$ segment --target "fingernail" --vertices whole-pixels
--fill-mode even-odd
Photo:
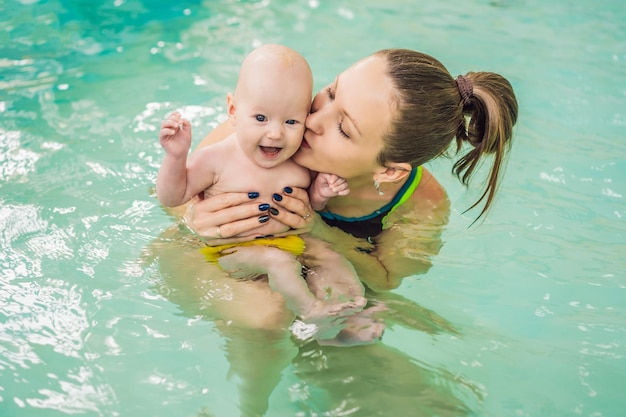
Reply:
[[[259,211],[268,211],[266,210],[270,209],[270,205],[266,203],[263,203],[258,206]]]
[[[277,193],[273,194],[273,199],[277,201],[282,201],[283,197],[279,194],[275,194]]]
[[[279,210],[273,207],[269,209],[270,213],[275,216],[279,214]]]
[[[294,190],[290,187],[288,186],[284,188],[284,192],[288,194],[291,194],[293,191]]]
[[[258,218],[259,223],[264,223],[270,220],[270,216],[268,215],[263,215]]]
[[[259,197],[259,193],[257,192],[249,192],[248,195],[249,199],[254,199]]]

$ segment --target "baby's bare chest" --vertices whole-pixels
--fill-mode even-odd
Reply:
[[[288,161],[279,166],[268,169],[259,167],[257,165],[245,163],[236,163],[225,164],[214,185],[207,190],[208,194],[214,195],[229,192],[258,192],[260,195],[259,201],[267,202],[271,201],[272,194],[276,193],[281,194],[285,187],[300,188],[308,188],[310,181],[310,175],[306,169]]]

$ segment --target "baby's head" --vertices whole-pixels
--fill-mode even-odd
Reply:
[[[228,114],[236,126],[239,143],[247,154],[255,153],[254,160],[260,165],[266,167],[275,166],[291,157],[299,148],[304,132],[304,124],[311,105],[313,81],[310,67],[304,58],[294,50],[282,45],[269,44],[257,48],[246,57],[241,67],[235,94],[228,94]]]
[[[306,108],[307,114],[311,105],[313,79],[311,70],[305,58],[294,50],[283,45],[273,44],[267,44],[259,47],[250,53],[244,60],[241,66],[235,94],[235,99],[246,100],[254,100],[259,92],[269,92],[268,96],[261,96],[260,101],[268,104],[290,102],[299,110]]]

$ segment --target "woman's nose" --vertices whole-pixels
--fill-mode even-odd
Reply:
[[[321,115],[319,111],[315,111],[311,110],[311,111],[308,115],[305,121],[305,128],[317,134],[321,134],[321,121],[320,117]]]

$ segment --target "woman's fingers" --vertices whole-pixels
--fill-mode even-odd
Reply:
[[[198,235],[209,238],[227,238],[253,229],[259,226],[259,217],[267,213],[267,208],[263,207],[258,201],[252,201],[256,198],[254,193],[226,193],[200,200],[196,198],[189,203],[184,217],[187,224]]]
[[[303,189],[297,188],[286,187],[286,190],[279,194],[279,199],[274,195],[272,206],[278,209],[278,213],[270,211],[272,217],[282,223],[294,229],[305,232],[311,229],[314,219],[314,212],[310,204],[307,192]]]
[[[199,235],[207,239],[227,239],[253,230],[269,219],[268,215],[284,225],[301,233],[311,230],[314,220],[314,212],[310,205],[307,192],[303,189],[287,187],[282,193],[274,195],[273,201],[266,203],[258,200],[258,193],[226,193],[201,199],[197,198],[188,204],[184,218],[189,228]]]
[[[251,192],[247,193],[243,192],[230,192],[212,196],[208,196],[201,200],[198,199],[196,203],[202,210],[210,212],[221,210],[226,208],[239,206],[248,203],[254,203],[259,196],[259,194],[255,192]]]
[[[200,236],[204,237],[206,242],[210,244],[212,239],[213,240],[229,239],[242,233],[248,232],[253,229],[254,229],[260,226],[259,217],[258,213],[255,217],[227,223],[217,226],[208,226],[202,233],[196,232]],[[250,237],[246,237],[239,239],[242,241],[250,240]],[[234,243],[233,241],[229,240],[229,243]]]

